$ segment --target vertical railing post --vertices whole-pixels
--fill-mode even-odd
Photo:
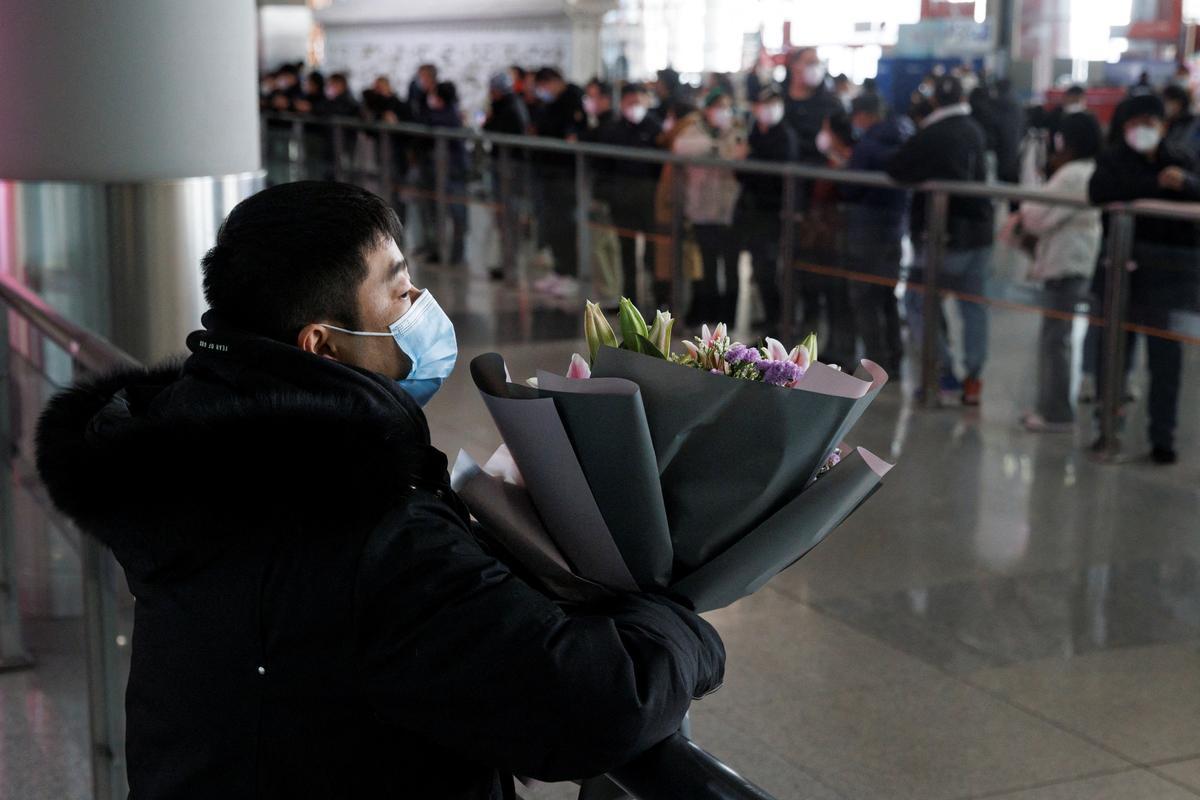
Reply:
[[[13,481],[13,460],[16,454],[16,434],[13,423],[13,406],[10,394],[12,383],[10,368],[9,316],[5,307],[0,306],[0,447],[3,451],[0,455],[0,671],[32,666],[34,662],[24,643],[17,589],[16,552],[16,540]]]
[[[343,157],[345,138],[345,130],[341,122],[335,119],[332,124],[332,134],[333,150],[332,157],[333,177],[335,181],[344,181],[346,178],[343,162]]]
[[[672,311],[674,316],[681,317],[686,313],[686,281],[683,261],[684,239],[684,212],[686,181],[686,168],[682,161],[672,161],[671,166],[672,175],[671,196],[671,216],[670,225],[672,268]]]
[[[921,341],[921,382],[925,407],[934,408],[939,405],[940,351],[941,325],[941,300],[939,292],[939,277],[946,251],[948,205],[949,197],[945,191],[932,191],[927,196],[926,239],[922,269],[924,285],[922,334]]]
[[[393,146],[392,135],[388,130],[379,131],[377,140],[378,154],[378,164],[380,192],[390,205],[395,197],[395,182],[393,178]]]
[[[502,265],[506,274],[515,276],[517,265],[517,235],[519,223],[516,200],[514,193],[514,184],[512,150],[509,146],[499,145],[493,152],[498,151],[498,200],[500,207],[498,218]]]
[[[81,538],[81,561],[83,585],[83,607],[86,648],[93,797],[97,800],[120,800],[128,795],[127,777],[123,756],[123,688],[120,680],[116,599],[113,574],[108,552],[99,541],[84,534]]]
[[[449,145],[448,140],[442,136],[437,136],[434,143],[435,175],[435,223],[437,228],[435,240],[440,263],[444,265],[449,263],[450,247],[448,224],[448,207]]]
[[[592,202],[592,190],[587,158],[582,152],[576,152],[575,157],[576,235],[576,244],[579,285],[585,296],[589,296],[593,289],[592,278],[592,256],[590,216]],[[632,294],[636,303],[636,286]]]
[[[291,138],[288,145],[289,162],[288,167],[288,178],[293,181],[312,177],[307,174],[307,157],[304,125],[299,119],[291,121]]]
[[[1105,278],[1104,319],[1100,373],[1100,417],[1101,441],[1096,456],[1099,460],[1116,461],[1120,459],[1120,415],[1124,392],[1126,335],[1123,329],[1128,295],[1128,272],[1126,266],[1132,256],[1133,218],[1129,211],[1117,209],[1110,212]]]
[[[779,282],[782,299],[780,335],[782,341],[790,343],[795,340],[795,280],[794,243],[796,207],[797,203],[796,181],[793,175],[785,175],[782,180],[782,196],[781,200],[779,253],[776,278]]]

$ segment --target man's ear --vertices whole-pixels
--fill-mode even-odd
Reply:
[[[340,361],[336,340],[331,335],[330,329],[326,326],[318,324],[308,324],[298,334],[296,343],[298,348],[306,352],[323,357]]]

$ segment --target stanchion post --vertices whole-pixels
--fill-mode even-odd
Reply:
[[[686,290],[683,259],[684,235],[684,213],[686,178],[685,165],[676,161],[671,163],[672,170],[670,235],[671,239],[672,269],[672,309],[675,316],[685,315]]]
[[[34,661],[24,643],[16,580],[16,541],[12,463],[16,453],[16,447],[11,396],[10,347],[7,309],[0,305],[0,447],[3,451],[0,455],[0,671],[25,668],[33,665]]]
[[[298,180],[310,177],[307,173],[306,150],[304,126],[300,120],[293,120],[291,126],[291,138],[288,149],[290,162],[288,172],[291,180]]]
[[[577,152],[575,156],[576,240],[578,279],[581,290],[588,296],[592,291],[592,259],[591,230],[589,225],[592,200],[592,190],[587,158],[583,153]],[[636,288],[632,294],[636,295]]]
[[[381,193],[387,202],[392,204],[396,195],[395,190],[395,182],[393,178],[393,170],[392,134],[385,130],[380,132],[378,139],[378,153],[379,177]]]
[[[332,124],[332,133],[333,149],[332,158],[333,176],[335,181],[344,181],[346,177],[343,165],[343,158],[345,134],[344,128],[340,122],[334,121]]]
[[[437,245],[440,264],[449,264],[450,246],[448,226],[448,204],[449,146],[448,140],[442,136],[437,136],[434,143],[435,175],[435,194],[436,206],[435,223],[437,227],[435,241]]]
[[[781,326],[779,331],[782,341],[789,343],[795,341],[795,281],[794,242],[796,207],[797,203],[796,180],[793,175],[785,175],[782,180],[782,196],[781,200],[779,253],[776,278],[780,285],[782,307],[780,311]]]
[[[107,550],[94,537],[83,535],[81,541],[84,622],[86,645],[93,797],[97,800],[118,800],[128,795],[126,771],[123,757],[123,727],[121,723],[123,688],[120,681],[117,639],[118,631],[114,577]]]
[[[941,300],[939,292],[939,277],[946,250],[946,239],[949,197],[945,191],[934,191],[927,194],[926,243],[922,270],[924,285],[922,334],[921,339],[921,382],[925,408],[936,408],[939,404],[939,357],[941,330]]]
[[[514,194],[514,184],[512,149],[507,146],[501,145],[497,147],[499,163],[498,172],[498,201],[500,205],[499,215],[501,255],[504,271],[511,275],[516,274],[517,260],[517,237],[519,222]]]
[[[1121,454],[1119,421],[1124,390],[1126,334],[1123,328],[1128,294],[1128,274],[1126,266],[1132,255],[1133,216],[1127,211],[1118,209],[1110,212],[1105,268],[1104,329],[1102,340],[1101,395],[1100,421],[1101,435],[1100,447],[1095,455],[1099,461],[1119,461]]]

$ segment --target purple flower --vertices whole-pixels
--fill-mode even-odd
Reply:
[[[778,386],[786,386],[799,378],[802,372],[796,364],[790,361],[775,361],[762,359],[755,362],[755,366],[760,372],[765,383]]]
[[[732,346],[726,354],[725,359],[728,364],[733,365],[755,362],[761,358],[761,355],[757,349],[743,345],[739,343]]]

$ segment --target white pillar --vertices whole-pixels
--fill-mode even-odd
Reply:
[[[199,258],[213,242],[217,225],[231,207],[261,181],[257,91],[256,10],[253,0],[54,0],[32,3],[21,0],[0,0],[0,182],[11,202],[0,204],[0,269],[28,279],[74,316],[104,320],[94,326],[139,359],[155,359],[182,350],[186,333],[198,326],[204,305],[200,290]],[[32,213],[34,209],[57,209],[52,213]]]

